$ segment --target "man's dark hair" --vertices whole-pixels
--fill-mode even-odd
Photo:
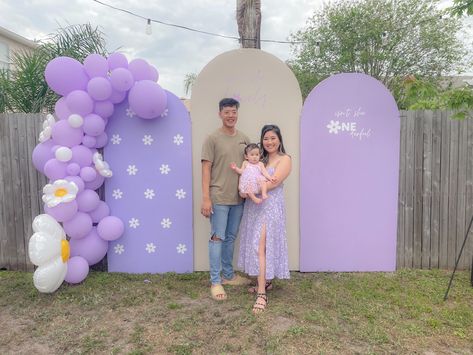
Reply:
[[[232,98],[223,98],[219,103],[219,111],[222,111],[224,107],[235,107],[238,109],[240,105],[240,103],[236,100]]]

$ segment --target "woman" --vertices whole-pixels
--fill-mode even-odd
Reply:
[[[262,129],[260,142],[263,150],[263,161],[269,173],[277,180],[268,184],[268,198],[262,204],[256,204],[250,199],[246,200],[240,228],[240,249],[238,266],[251,276],[257,276],[256,301],[253,307],[253,313],[261,313],[266,307],[268,300],[266,293],[266,289],[271,286],[271,281],[274,277],[281,278],[289,278],[288,258],[285,221],[285,213],[283,183],[291,171],[291,157],[285,153],[283,142],[280,130],[277,125],[265,125]]]

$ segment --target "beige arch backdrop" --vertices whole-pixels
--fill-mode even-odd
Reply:
[[[222,125],[218,113],[218,101],[224,97],[233,97],[241,102],[237,127],[248,135],[253,141],[258,142],[261,127],[266,124],[277,124],[282,132],[286,151],[291,155],[293,163],[293,171],[285,183],[285,188],[290,270],[298,270],[299,266],[299,149],[300,137],[299,133],[302,98],[297,80],[286,64],[274,56],[258,49],[238,49],[221,54],[208,63],[199,74],[192,90],[191,105],[193,164],[194,265],[196,271],[208,270],[208,243],[210,228],[208,220],[200,214],[201,194],[201,170],[200,157],[202,143],[208,134]],[[235,261],[238,253],[238,243],[235,249]]]

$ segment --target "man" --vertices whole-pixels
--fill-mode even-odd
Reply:
[[[236,129],[238,114],[239,102],[230,98],[224,98],[219,103],[219,116],[222,121],[222,126],[207,137],[203,145],[201,158],[202,168],[202,197],[201,212],[205,217],[210,218],[211,232],[209,243],[209,256],[211,287],[210,291],[213,299],[220,301],[225,300],[227,296],[222,285],[239,285],[248,284],[249,280],[234,273],[233,266],[233,257],[234,245],[243,211],[243,202],[238,192],[238,175],[230,169],[230,164],[234,161],[239,167],[243,161],[243,153],[246,146],[250,141],[246,135]]]

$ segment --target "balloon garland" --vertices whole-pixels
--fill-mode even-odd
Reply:
[[[32,159],[34,167],[49,178],[49,182],[43,189],[44,214],[38,215],[33,222],[34,233],[29,242],[29,256],[32,263],[38,266],[33,276],[34,285],[41,292],[54,292],[65,281],[73,284],[81,282],[87,277],[90,266],[102,260],[108,249],[108,242],[120,238],[124,232],[124,223],[117,217],[110,215],[110,209],[95,191],[114,173],[98,151],[109,142],[105,130],[108,120],[113,118],[114,106],[127,99],[134,116],[144,119],[153,119],[164,114],[167,106],[166,92],[156,83],[159,77],[158,71],[141,58],[129,62],[123,54],[113,53],[107,58],[97,54],[90,54],[82,63],[70,57],[58,57],[50,61],[46,67],[45,77],[49,87],[62,97],[55,104],[55,117],[49,113],[43,123],[43,129],[39,136],[40,143],[34,149]]]

